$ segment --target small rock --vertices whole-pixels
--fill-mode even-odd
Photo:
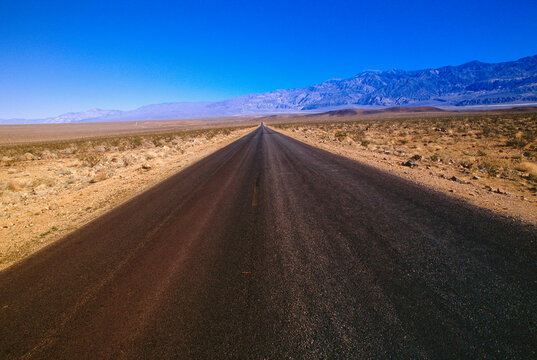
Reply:
[[[504,192],[501,188],[497,188],[497,190],[495,192],[499,194],[505,194],[505,190]]]
[[[476,180],[480,179],[479,176],[475,175],[475,177],[474,175],[472,179]]]
[[[402,163],[402,165],[407,167],[411,167],[411,168],[419,166],[420,165],[416,162],[412,160],[408,160],[408,161]]]
[[[493,190],[491,186],[487,185],[486,186],[485,184],[484,189],[490,192]]]
[[[450,179],[451,181],[460,182],[460,179],[455,176],[452,176]]]
[[[46,185],[44,184],[40,184],[32,190],[32,193],[37,196],[43,196],[47,194],[48,194],[48,190]]]
[[[450,188],[449,192],[454,193],[455,193],[455,190],[451,189]]]
[[[147,170],[151,169],[151,165],[149,163],[145,163],[143,164],[142,165],[142,169]]]

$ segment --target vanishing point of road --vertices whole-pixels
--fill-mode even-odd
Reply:
[[[191,166],[43,250],[0,273],[0,359],[193,359],[448,358],[536,358],[537,342],[537,234],[534,228],[432,191],[382,171],[309,146],[261,126],[253,132]]]

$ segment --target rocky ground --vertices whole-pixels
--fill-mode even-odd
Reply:
[[[87,223],[123,202],[178,171],[191,163],[200,159],[249,132],[252,128],[236,128],[174,132],[167,134],[119,137],[29,145],[4,146],[0,148],[0,269],[4,268]]]
[[[432,188],[466,200],[473,204],[533,223],[537,225],[537,114],[520,114],[516,115],[468,116],[429,119],[409,119],[358,121],[309,124],[304,123],[273,125],[276,130],[309,144],[374,166]]]

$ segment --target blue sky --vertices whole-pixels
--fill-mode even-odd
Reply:
[[[537,1],[457,1],[278,1],[98,1],[43,1],[1,0],[0,5],[0,118],[37,118],[96,108],[127,110],[155,102],[218,100],[249,93],[305,86],[333,78],[345,78],[367,69],[417,69],[459,64],[476,59],[487,62],[506,61],[537,54]]]

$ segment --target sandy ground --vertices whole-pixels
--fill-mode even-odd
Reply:
[[[125,150],[114,147],[107,149],[101,145],[92,148],[95,154],[76,157],[71,147],[66,149],[38,157],[29,154],[21,161],[7,163],[0,165],[0,269],[4,268],[64,236],[189,165],[250,132],[253,128],[243,128],[224,132],[208,137],[201,133],[186,139],[175,138],[168,143],[158,146],[149,141],[142,140],[142,144],[134,149]]]
[[[367,149],[350,139],[346,139],[342,141],[328,139],[324,131],[310,127],[297,126],[298,130],[291,128],[274,128],[279,132],[308,144],[364,163],[378,168],[441,192],[447,193],[451,196],[461,198],[475,205],[501,213],[506,216],[516,218],[522,221],[537,224],[537,193],[529,192],[522,188],[514,185],[505,179],[493,177],[481,177],[477,179],[472,175],[467,174],[454,164],[441,164],[429,163],[412,167],[402,166],[404,162],[408,161],[408,156],[398,156],[380,149],[374,150]]]

